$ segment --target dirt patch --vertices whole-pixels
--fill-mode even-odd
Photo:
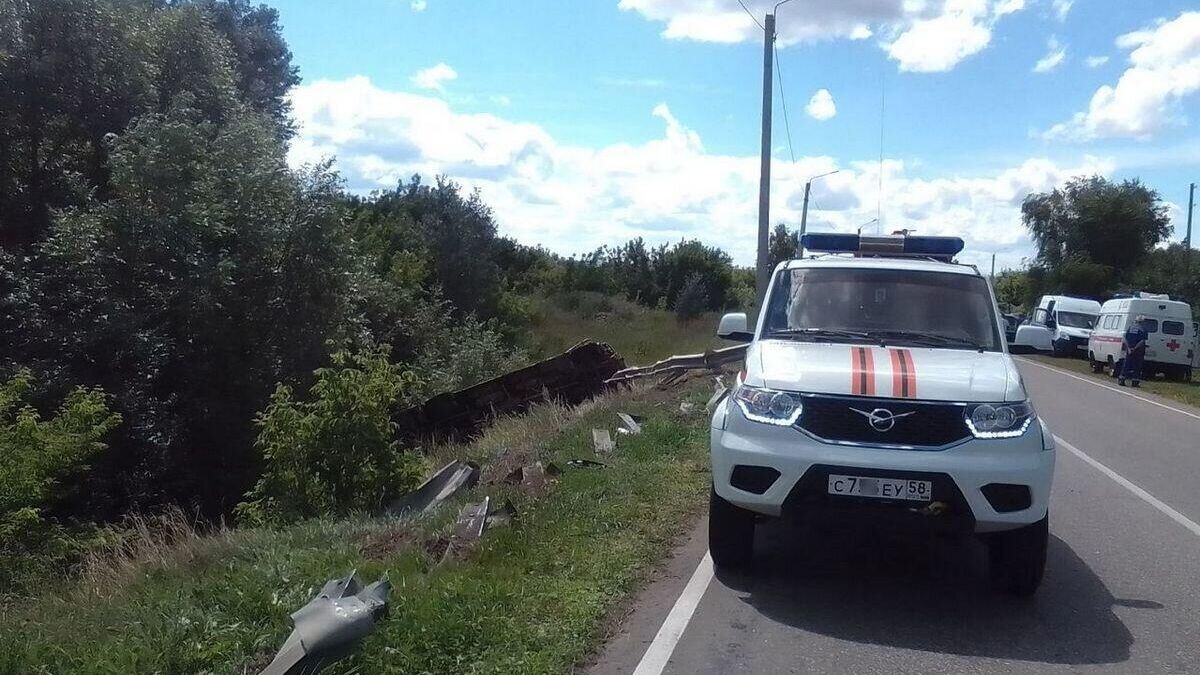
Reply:
[[[411,549],[420,542],[421,536],[418,530],[410,524],[404,523],[397,523],[382,530],[370,533],[366,536],[360,549],[365,558],[376,561],[384,561],[394,557],[403,551]]]

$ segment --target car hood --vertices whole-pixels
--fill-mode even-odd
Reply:
[[[1068,327],[1059,325],[1057,330],[1064,335],[1085,338],[1089,338],[1093,330],[1088,328]]]
[[[748,384],[798,392],[964,402],[1025,400],[1025,392],[1018,371],[1006,353],[923,347],[882,347],[866,345],[806,342],[790,340],[762,340],[753,344],[747,353],[745,380]]]

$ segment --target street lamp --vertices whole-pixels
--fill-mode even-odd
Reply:
[[[806,225],[810,191],[813,181],[825,177],[838,173],[841,170],[836,170],[812,177],[805,183],[801,222],[799,232],[801,242],[798,248],[798,257],[803,258],[803,243],[802,239],[806,231]]]

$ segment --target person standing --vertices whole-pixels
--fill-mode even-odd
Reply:
[[[1130,380],[1133,387],[1139,387],[1139,381],[1142,377],[1142,370],[1147,344],[1148,335],[1144,325],[1147,318],[1143,315],[1138,315],[1135,321],[1126,331],[1122,340],[1122,349],[1124,356],[1121,370],[1118,380],[1119,386],[1125,386],[1126,380]]]

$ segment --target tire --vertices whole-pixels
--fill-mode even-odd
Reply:
[[[1069,355],[1068,349],[1063,346],[1062,342],[1058,341],[1052,341],[1052,356],[1060,358],[1065,357]]]
[[[1033,524],[1014,530],[992,534],[988,543],[991,584],[996,591],[1020,597],[1031,596],[1039,587],[1044,574],[1048,542],[1048,514],[1043,519]]]
[[[733,505],[719,496],[713,488],[710,493],[709,534],[709,549],[714,565],[719,568],[728,569],[743,569],[749,566],[753,557],[753,545],[755,530],[755,515],[751,512]]]
[[[1088,358],[1091,368],[1092,372],[1099,374],[1104,372],[1104,362],[1098,361],[1094,359],[1094,355],[1089,352]]]
[[[1111,363],[1111,375],[1114,379],[1119,377],[1121,372],[1123,369],[1123,359]]]

